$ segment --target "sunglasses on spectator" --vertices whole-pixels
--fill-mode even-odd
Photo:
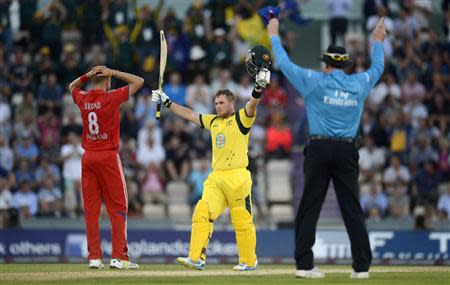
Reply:
[[[324,56],[328,56],[332,58],[333,60],[338,61],[347,61],[349,59],[349,55],[348,54],[344,54],[330,53],[324,52],[326,53],[323,53]]]

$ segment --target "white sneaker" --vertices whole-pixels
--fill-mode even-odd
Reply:
[[[117,259],[112,259],[110,262],[110,269],[137,269],[139,268],[138,264],[129,261]]]
[[[351,279],[368,279],[369,277],[369,272],[356,272],[353,270],[350,276]]]
[[[104,267],[103,263],[102,263],[101,259],[92,259],[90,260],[89,261],[89,268],[92,269],[103,269]]]
[[[314,269],[308,270],[296,270],[296,277],[301,278],[323,278],[325,277],[325,273],[320,271],[317,267],[312,268]]]
[[[249,266],[248,265],[244,263],[240,263],[232,268],[234,269],[232,270],[237,271],[251,271],[256,270],[258,265],[258,261],[256,259],[255,265],[253,267]]]

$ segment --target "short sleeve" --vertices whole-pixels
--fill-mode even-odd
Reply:
[[[213,121],[219,117],[217,115],[209,114],[200,114],[199,116],[200,126],[201,128],[205,128],[209,130],[210,130],[211,126]]]
[[[120,105],[122,103],[128,100],[129,96],[129,85],[126,85],[126,86],[113,90],[109,91],[108,94],[112,99],[115,102]]]
[[[240,121],[244,127],[249,128],[252,126],[255,120],[256,116],[256,114],[253,116],[249,116],[247,113],[245,108],[243,108],[238,111]]]

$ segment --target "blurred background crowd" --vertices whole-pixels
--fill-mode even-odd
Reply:
[[[67,89],[69,83],[96,64],[137,74],[145,78],[144,88],[124,105],[121,112],[121,142],[120,153],[127,181],[129,200],[129,216],[152,218],[160,208],[164,217],[171,217],[172,199],[177,200],[177,191],[185,193],[177,209],[187,209],[180,214],[187,215],[202,193],[203,181],[210,172],[211,145],[209,133],[164,111],[161,122],[154,120],[155,106],[151,101],[151,90],[157,87],[159,67],[159,30],[164,29],[168,45],[168,62],[163,89],[175,102],[187,106],[200,113],[214,113],[213,99],[216,90],[228,88],[237,95],[237,107],[241,107],[251,95],[253,84],[246,72],[244,61],[249,49],[258,43],[271,47],[265,27],[257,11],[265,5],[282,5],[282,42],[292,56],[301,54],[302,46],[296,45],[296,34],[286,22],[301,30],[315,20],[303,17],[301,10],[306,1],[222,0],[188,1],[187,11],[180,16],[173,1],[153,1],[113,0],[58,0],[48,1],[26,0],[0,0],[0,206],[1,226],[14,225],[18,220],[36,217],[76,218],[83,216],[80,184],[81,174],[81,117]],[[433,220],[448,220],[450,211],[450,16],[448,0],[441,1],[438,13],[444,14],[437,30],[428,21],[435,15],[430,0],[398,0],[394,10],[389,0],[325,0],[329,15],[329,42],[347,46],[354,63],[347,73],[360,72],[370,66],[370,33],[380,17],[384,16],[388,35],[384,43],[385,57],[385,73],[368,98],[360,129],[360,196],[362,208],[371,222],[389,219],[396,221],[416,217],[416,228],[427,228]],[[302,149],[308,141],[306,117],[302,99],[274,65],[270,87],[265,90],[251,134],[249,167],[254,177],[253,199],[258,219],[266,223],[279,214],[292,220],[302,189]],[[350,11],[357,1],[361,7],[363,18],[356,32],[349,28]],[[288,211],[275,211],[278,202],[286,204]],[[115,88],[124,83],[113,80]],[[336,206],[328,212],[335,216]],[[282,176],[284,184],[275,183]],[[277,193],[288,198],[280,200]]]

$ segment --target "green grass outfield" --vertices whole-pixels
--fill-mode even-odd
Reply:
[[[354,284],[419,285],[450,284],[450,266],[372,266],[369,280],[360,280],[348,279],[351,270],[350,266],[323,266],[319,267],[327,274],[325,279],[299,279],[294,277],[294,267],[285,265],[261,265],[258,270],[251,272],[235,272],[231,270],[232,265],[209,265],[205,271],[193,271],[178,265],[141,265],[138,271],[122,271],[106,269],[102,270],[89,270],[85,264],[0,264],[0,285],[12,284],[16,285],[29,284],[118,284],[122,285],[129,284],[231,284],[249,284],[253,285],[270,284]]]

